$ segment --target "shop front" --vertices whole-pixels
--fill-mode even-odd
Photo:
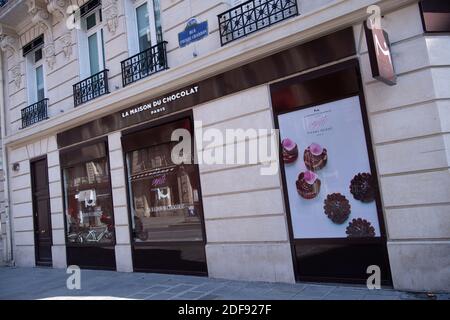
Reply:
[[[191,156],[194,150],[189,150],[186,155],[177,154],[182,160],[185,155],[190,158],[178,164],[173,162],[172,151],[178,142],[171,140],[172,133],[178,129],[185,130],[190,133],[193,140],[193,129],[192,116],[179,118],[145,129],[137,128],[123,134],[122,143],[126,166],[126,175],[128,184],[133,265],[135,271],[143,271],[173,273],[196,274],[203,275],[207,274],[205,249],[205,238],[200,186],[198,169]],[[193,141],[188,144],[193,147]]]
[[[133,271],[211,275],[209,265],[214,264],[213,276],[228,276],[217,273],[217,265],[227,265],[227,256],[213,253],[210,244],[229,255],[231,261],[242,261],[242,269],[258,269],[258,265],[251,266],[252,246],[278,245],[280,241],[244,241],[240,246],[247,248],[241,256],[225,248],[233,239],[219,240],[215,233],[236,235],[235,230],[215,229],[214,225],[227,221],[228,217],[214,218],[214,210],[221,211],[212,202],[216,199],[228,197],[231,206],[239,210],[242,204],[232,199],[243,194],[222,189],[216,180],[215,194],[209,189],[211,181],[195,162],[194,122],[205,104],[218,104],[231,95],[244,95],[253,88],[266,87],[269,115],[265,121],[280,132],[279,180],[285,208],[283,216],[288,226],[287,234],[273,237],[279,240],[286,236],[290,252],[282,263],[289,266],[291,278],[301,281],[323,281],[366,282],[368,266],[379,266],[384,283],[391,283],[385,230],[372,145],[352,28],[348,28],[261,59],[143,102],[61,133],[57,137],[64,180],[65,209],[68,263],[82,266],[114,269],[117,262],[116,239],[108,154],[107,138],[112,134],[120,134],[120,150],[123,161],[121,172],[125,182],[127,217],[119,217],[129,229],[129,241]],[[189,132],[191,148],[185,162],[174,162],[172,153],[179,140],[173,139],[172,133],[179,129]],[[280,225],[259,225],[258,218],[265,215],[263,207],[261,214],[242,218],[243,222],[251,221],[253,229],[266,228],[269,234]],[[208,197],[208,206],[203,207],[202,185]],[[276,201],[275,194],[267,187],[265,192]],[[225,167],[217,170],[224,178],[227,171]],[[265,186],[247,186],[250,191]],[[252,181],[252,177],[241,176],[240,179]],[[255,256],[255,264],[262,260],[261,256]],[[262,124],[255,122],[253,126],[257,129]],[[267,254],[265,263],[272,264]],[[258,233],[249,229],[248,234]],[[242,111],[247,105],[239,105]]]

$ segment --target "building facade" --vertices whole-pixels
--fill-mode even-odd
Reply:
[[[0,12],[3,130],[6,178],[4,232],[9,234],[5,253],[15,265],[64,268],[70,265],[127,272],[142,271],[206,275],[221,278],[279,282],[314,281],[365,282],[370,274],[380,272],[381,282],[401,290],[426,291],[450,291],[450,107],[449,8],[445,1],[389,0],[253,0],[249,1],[145,0],[10,0],[1,2]],[[255,160],[251,141],[259,150],[275,141],[282,145]],[[376,54],[385,52],[396,74],[387,79],[385,66]],[[389,35],[390,42],[369,42],[379,29]],[[372,27],[365,23],[371,14]]]

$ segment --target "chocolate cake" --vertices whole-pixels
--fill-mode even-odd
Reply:
[[[287,163],[292,163],[296,161],[298,157],[298,148],[296,143],[292,140],[288,138],[286,138],[282,140],[282,154],[284,163],[289,164]]]
[[[308,200],[313,199],[317,196],[320,192],[321,181],[315,173],[310,171],[299,173],[298,180],[296,181],[296,185],[298,193],[301,197]]]
[[[346,197],[339,193],[334,193],[328,195],[324,202],[324,209],[325,213],[332,222],[336,224],[343,224],[348,218],[351,212],[351,207],[349,202]]]
[[[375,229],[371,224],[371,223],[366,220],[361,218],[356,218],[358,219],[353,219],[349,224],[346,230],[346,234],[347,234],[349,238],[356,238],[371,237],[375,237]]]
[[[367,203],[371,202],[375,200],[375,191],[374,182],[371,173],[359,173],[351,180],[350,191],[355,199],[363,202]]]
[[[304,152],[304,159],[305,165],[309,171],[316,171],[321,169],[325,167],[328,159],[327,150],[320,145],[316,143],[312,143]]]

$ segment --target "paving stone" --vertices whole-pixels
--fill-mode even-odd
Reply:
[[[170,288],[166,290],[165,291],[165,292],[170,293],[181,293],[190,290],[194,288],[194,286],[188,285],[177,285],[175,286]]]
[[[174,296],[173,294],[165,293],[158,293],[158,294],[147,297],[146,300],[168,300]]]
[[[450,300],[450,294],[438,294],[434,297],[430,297],[425,294],[402,292],[384,288],[380,290],[369,290],[364,286],[342,286],[303,283],[299,284],[276,284],[264,282],[253,283],[249,282],[186,276],[179,276],[156,274],[130,273],[119,273],[115,272],[82,270],[82,290],[67,290],[66,285],[67,275],[64,270],[36,268],[16,268],[0,267],[0,299],[143,299],[158,300],[181,299],[218,300],[354,300],[364,299],[369,300],[380,300],[419,299],[430,300],[435,299]]]

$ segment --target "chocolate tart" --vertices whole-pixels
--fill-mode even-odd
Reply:
[[[351,180],[350,187],[350,191],[354,198],[365,203],[371,202],[375,200],[375,190],[373,178],[370,173],[359,173]]]
[[[309,171],[316,171],[321,169],[325,167],[327,163],[328,158],[327,149],[323,148],[319,144],[313,143],[304,151],[304,159],[305,165]]]
[[[358,219],[353,219],[349,224],[346,230],[346,234],[348,235],[348,238],[362,238],[375,237],[375,229],[371,224],[371,223],[366,220],[361,218],[356,218]]]
[[[348,218],[351,212],[351,207],[349,202],[346,197],[339,193],[334,193],[328,195],[324,202],[324,209],[325,213],[332,222],[336,224],[343,224]]]
[[[315,198],[320,193],[321,181],[315,173],[310,171],[300,173],[296,182],[297,191],[300,196],[305,199],[310,200]]]
[[[288,164],[291,163],[295,162],[298,158],[298,147],[296,143],[292,140],[288,138],[282,140],[282,155],[284,163]]]

